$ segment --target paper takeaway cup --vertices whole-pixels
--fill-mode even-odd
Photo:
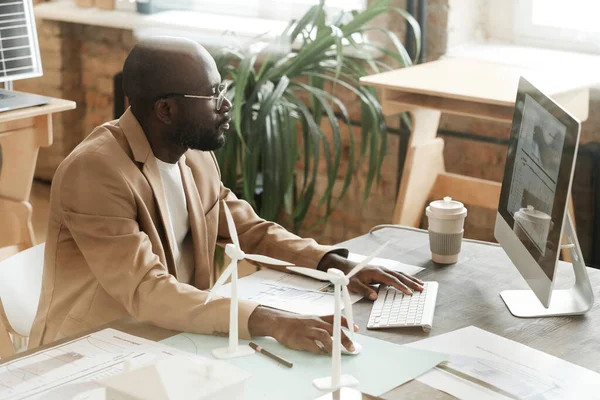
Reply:
[[[429,234],[430,248],[432,255],[432,260],[437,263],[444,264],[451,264],[457,262],[461,249],[464,230],[464,221],[467,215],[467,210],[462,203],[453,200],[449,197],[445,197],[444,199],[431,202],[426,209],[429,225]]]

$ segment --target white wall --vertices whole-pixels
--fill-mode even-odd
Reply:
[[[450,51],[454,48],[469,44],[488,41],[493,42],[513,43],[515,39],[514,35],[513,18],[516,7],[515,0],[449,0],[448,23],[448,48]]]
[[[514,24],[513,17],[517,7],[514,0],[485,0],[487,4],[486,6],[487,10],[485,17],[486,21],[485,25],[486,29],[486,39],[490,41],[500,41],[510,43],[514,42]]]
[[[486,13],[486,4],[487,0],[449,0],[448,19],[448,42],[447,44],[448,50],[460,46],[473,42],[481,41],[485,39],[485,31],[483,25]]]

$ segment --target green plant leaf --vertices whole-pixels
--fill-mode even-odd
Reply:
[[[242,116],[241,118],[244,102],[245,96],[244,96],[246,88],[248,84],[248,80],[250,76],[256,60],[257,55],[251,55],[251,56],[243,58],[238,69],[235,87],[235,95],[233,105],[233,117],[235,129],[242,140]]]
[[[401,8],[394,7],[390,10],[402,16],[409,24],[414,33],[413,36],[415,40],[415,56],[412,63],[416,63],[419,58],[420,53],[422,45],[421,40],[421,30],[420,26],[418,22],[410,13],[405,10]]]
[[[310,93],[310,97],[312,112],[314,118],[317,123],[320,123],[322,118],[322,108],[318,100],[314,94],[309,92]],[[308,76],[308,82],[309,86],[318,89],[323,89],[324,85],[324,79],[320,77],[312,76]]]
[[[324,152],[326,163],[328,184],[325,191],[318,204],[320,206],[327,201],[327,213],[329,213],[331,206],[331,193],[336,180],[336,177],[339,166],[341,156],[340,152],[341,142],[338,122],[335,114],[325,98],[322,94],[327,92],[316,90],[305,85],[301,85],[305,90],[309,90],[314,93],[321,107],[325,110],[328,122],[332,130],[332,136],[335,154],[333,161],[331,159],[331,153],[328,141],[324,137],[323,144]]]
[[[307,29],[308,26],[314,24],[317,17],[324,7],[321,3],[320,5],[316,5],[310,8],[298,22],[295,27],[290,36],[290,39],[293,44],[299,34]]]
[[[308,128],[310,144],[312,148],[312,155],[313,159],[312,166],[312,175],[305,190],[292,215],[294,222],[294,228],[296,231],[300,229],[301,224],[307,213],[314,194],[317,175],[320,157],[320,153],[321,139],[323,135],[319,126],[317,125],[305,104],[301,100],[296,98],[292,98],[291,101],[295,104],[297,109],[305,122],[306,122]]]
[[[288,87],[290,82],[289,78],[283,75],[277,84],[274,89],[264,101],[260,103],[260,107],[259,112],[257,118],[259,132],[262,127],[261,123],[265,120],[266,116],[272,113],[272,109],[274,105],[282,96]]]
[[[388,29],[383,28],[379,27],[369,27],[360,31],[364,33],[371,31],[378,31],[386,35],[390,40],[394,46],[397,53],[391,52],[385,48],[381,46],[366,44],[366,47],[374,48],[392,57],[397,61],[404,67],[412,65],[412,61],[406,49],[402,44],[396,35]]]
[[[327,201],[327,209],[326,213],[329,214],[331,210],[331,197],[339,168],[341,156],[341,140],[338,121],[332,107],[328,103],[328,99],[343,107],[343,103],[334,96],[322,90],[300,83],[293,85],[309,92],[317,99],[319,106],[324,109],[331,128],[335,154],[333,162],[331,162],[329,145],[326,139],[323,142],[328,171],[327,175],[328,179],[328,185],[318,205],[319,207]]]

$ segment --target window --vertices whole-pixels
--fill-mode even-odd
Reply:
[[[516,41],[522,44],[559,48],[569,50],[600,53],[600,25],[597,18],[600,14],[600,2],[595,0],[515,0],[515,29]]]
[[[192,10],[204,13],[213,14],[220,14],[240,16],[268,19],[289,20],[300,17],[312,6],[319,3],[319,0],[206,0],[153,0],[154,4],[158,5],[159,9],[179,9]],[[335,14],[340,11],[361,10],[365,8],[366,0],[326,0],[325,4],[328,14]]]

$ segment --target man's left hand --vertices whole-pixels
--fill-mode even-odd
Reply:
[[[362,295],[372,300],[377,300],[377,292],[368,285],[377,284],[383,284],[391,286],[407,294],[412,294],[414,290],[423,291],[423,282],[418,279],[400,272],[396,272],[383,267],[367,265],[359,272],[352,277],[348,286],[349,291]],[[349,260],[337,254],[329,253],[319,262],[318,270],[326,271],[330,268],[338,268],[346,274],[352,270],[358,263]]]

